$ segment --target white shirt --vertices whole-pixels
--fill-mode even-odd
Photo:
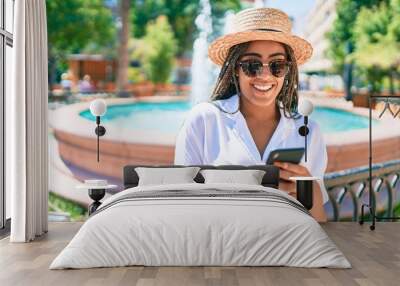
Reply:
[[[178,135],[175,150],[175,164],[180,165],[250,165],[265,164],[270,152],[276,149],[304,147],[304,137],[299,134],[298,130],[304,123],[303,116],[298,119],[290,119],[285,117],[282,110],[279,123],[261,157],[244,117],[240,111],[233,114],[225,113],[209,102],[204,102],[198,104],[191,109]],[[324,203],[328,202],[328,195],[322,179],[327,166],[327,151],[320,128],[316,122],[309,120],[308,126],[309,130],[307,146],[307,162],[302,158],[300,164],[306,167],[312,176],[321,178],[320,185]],[[239,97],[235,95],[227,99],[214,101],[214,103],[227,112],[235,112],[239,105]]]

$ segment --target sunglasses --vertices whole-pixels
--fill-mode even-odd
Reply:
[[[238,63],[245,75],[249,77],[254,77],[259,76],[263,73],[264,65],[268,67],[270,73],[275,77],[279,78],[285,76],[289,70],[291,65],[291,62],[284,60],[275,60],[265,64],[258,60],[252,59],[250,60],[245,60]]]

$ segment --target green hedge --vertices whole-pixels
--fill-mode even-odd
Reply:
[[[62,197],[54,193],[50,192],[49,193],[49,201],[48,199],[49,205],[49,211],[68,213],[71,217],[71,221],[81,221],[86,219],[87,215],[87,208],[75,202],[68,199]]]

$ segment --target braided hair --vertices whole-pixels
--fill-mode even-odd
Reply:
[[[250,43],[246,42],[234,46],[230,48],[228,55],[222,67],[215,86],[211,96],[211,101],[227,99],[237,94],[240,96],[240,88],[238,84],[238,79],[235,73],[238,60],[242,54],[246,51]],[[284,83],[276,99],[276,104],[279,109],[283,109],[284,116],[288,118],[298,118],[297,105],[298,107],[298,93],[297,88],[299,79],[298,78],[298,69],[293,50],[289,46],[284,45],[288,61],[291,62],[290,68],[284,79]],[[236,113],[239,109],[236,111],[232,113]],[[227,113],[226,111],[222,110]]]

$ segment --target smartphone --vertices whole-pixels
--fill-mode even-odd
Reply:
[[[305,150],[304,148],[290,148],[288,149],[278,149],[271,151],[271,152],[267,160],[267,165],[272,165],[275,161],[286,162],[297,164],[299,164],[301,159],[304,154]]]

